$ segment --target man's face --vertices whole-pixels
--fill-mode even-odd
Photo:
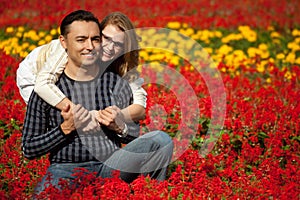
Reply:
[[[110,61],[117,58],[119,56],[124,52],[124,41],[125,39],[124,32],[121,30],[116,26],[109,24],[102,30],[102,43],[101,60],[105,62],[108,61]]]
[[[95,64],[96,59],[99,59],[100,53],[101,43],[100,30],[96,22],[92,22],[80,21],[74,21],[70,26],[69,32],[66,37],[60,37],[63,47],[67,49],[68,59],[68,65],[77,66],[75,67],[89,66]]]

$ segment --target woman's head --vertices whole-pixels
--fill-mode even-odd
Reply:
[[[138,41],[139,43],[139,38],[136,33],[133,25],[129,18],[125,15],[119,12],[113,12],[105,17],[101,23],[100,22],[100,26],[102,37],[102,61],[106,62],[109,61],[113,61],[112,66],[111,64],[110,69],[117,73],[121,76],[123,76],[129,71],[137,67],[139,59],[138,48],[139,50]]]

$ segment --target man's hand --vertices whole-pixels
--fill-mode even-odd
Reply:
[[[97,118],[98,116],[98,111],[94,110],[90,111],[89,112],[89,117],[90,117],[86,125],[82,130],[84,132],[92,133],[93,132],[99,132],[101,130],[100,125],[98,122]]]
[[[114,132],[120,133],[124,130],[125,126],[124,119],[123,115],[120,109],[116,106],[109,106],[103,110],[99,110],[98,113],[98,118],[97,118],[100,124],[106,126],[111,130],[116,131]]]
[[[65,134],[69,134],[76,129],[85,132],[89,132],[94,131],[92,132],[99,130],[100,128],[99,124],[96,122],[95,117],[93,118],[92,114],[82,106],[80,104],[74,105],[67,104],[67,105],[63,107],[61,114],[64,119],[64,121],[61,125],[62,130]]]

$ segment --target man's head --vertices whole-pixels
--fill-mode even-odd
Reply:
[[[83,10],[78,10],[69,14],[62,20],[60,28],[61,32],[60,39],[62,45],[66,50],[68,54],[68,66],[74,66],[78,67],[89,66],[95,64],[96,60],[99,59],[99,54],[101,41],[99,23],[98,19],[94,16],[91,12]]]
[[[97,17],[94,16],[94,14],[88,11],[82,10],[76,10],[78,11],[74,11],[65,16],[62,21],[60,27],[60,31],[61,35],[65,36],[65,38],[70,31],[70,25],[75,21],[96,22],[95,23],[99,25],[100,28],[100,24],[97,18]]]

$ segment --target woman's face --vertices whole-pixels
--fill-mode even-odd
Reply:
[[[102,42],[101,46],[102,46],[101,56],[101,60],[105,62],[110,61],[117,58],[118,57],[124,52],[124,47],[125,37],[124,32],[117,27],[117,26],[109,24],[102,30]]]

